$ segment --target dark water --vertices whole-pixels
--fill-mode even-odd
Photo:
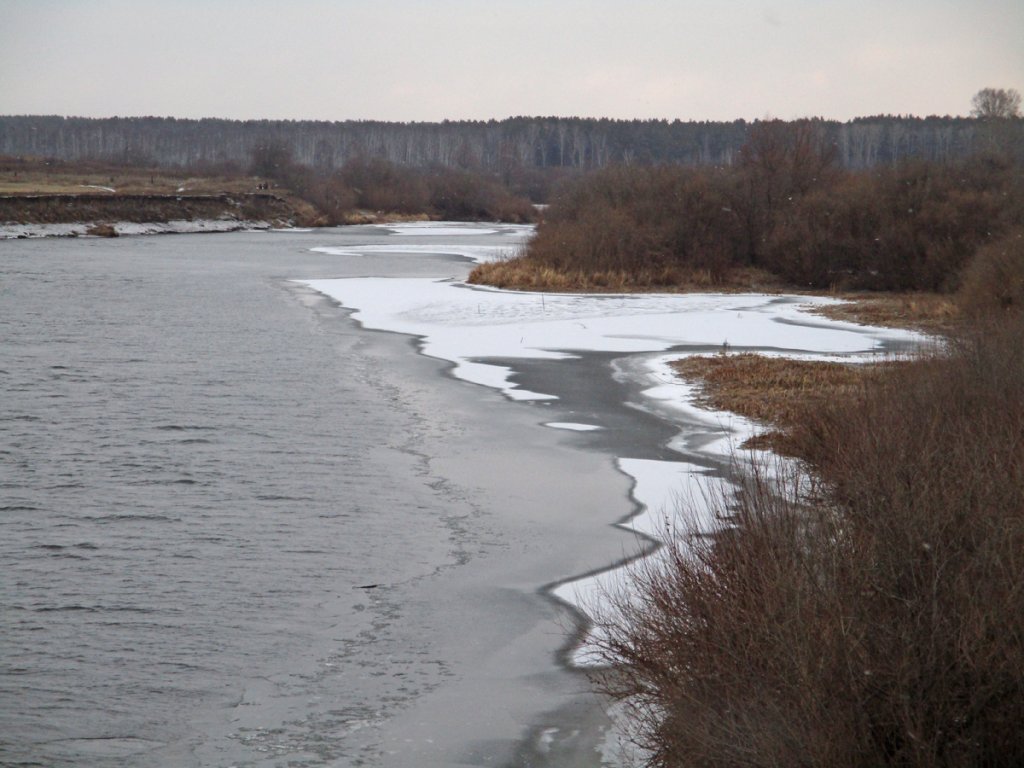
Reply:
[[[550,660],[572,624],[534,593],[537,586],[514,572],[524,551],[560,519],[491,520],[498,504],[432,462],[435,447],[477,439],[457,430],[480,419],[437,407],[457,391],[465,409],[524,410],[443,376],[442,366],[410,353],[409,339],[363,331],[327,301],[287,282],[288,277],[452,274],[452,259],[426,256],[341,257],[310,253],[309,247],[371,237],[366,232],[311,234],[250,233],[70,241],[0,242],[0,599],[0,762],[6,765],[442,765],[460,750],[480,764],[524,748],[486,744],[539,726],[537,712],[569,705],[592,712],[585,685]],[[430,713],[450,711],[441,691],[481,690],[471,665],[511,669],[513,653],[476,658],[511,632],[500,622],[532,629],[541,658],[506,675],[544,692],[536,701],[509,682],[515,717],[486,733],[437,723],[441,752],[403,757],[400,713],[424,713],[407,732],[429,731]],[[474,564],[516,586],[499,610],[503,617],[476,639],[442,637],[459,626],[478,626],[470,588]],[[469,596],[446,619],[441,608],[454,585]],[[504,599],[480,594],[481,612]],[[501,690],[492,690],[480,713],[501,700]],[[567,558],[561,578],[582,564]]]

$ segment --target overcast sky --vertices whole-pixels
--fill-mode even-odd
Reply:
[[[575,0],[163,0],[0,0],[0,114],[56,114],[100,117],[140,115],[188,117],[412,120],[481,119],[536,115],[717,120],[819,116],[843,120],[873,114],[967,115],[972,95],[983,87],[1024,88],[1024,0]]]

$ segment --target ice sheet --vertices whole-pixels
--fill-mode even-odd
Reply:
[[[521,232],[528,235],[533,231],[532,225],[519,225],[495,223],[489,226],[483,226],[468,224],[461,224],[450,222],[403,222],[401,223],[379,224],[373,226],[385,229],[396,235],[403,236],[469,236],[492,235],[504,230],[510,233]]]
[[[382,253],[401,254],[443,254],[459,256],[480,263],[492,262],[510,258],[516,253],[516,247],[512,245],[461,245],[455,244],[433,245],[409,244],[407,245],[371,245],[340,247],[332,246],[315,247],[312,251],[330,255],[359,257]]]
[[[807,359],[865,361],[878,358],[887,342],[926,343],[927,337],[909,331],[868,327],[807,314],[807,307],[835,302],[829,298],[748,294],[674,294],[586,295],[515,292],[469,286],[456,280],[362,278],[302,281],[354,311],[353,316],[366,327],[416,335],[424,354],[452,362],[455,377],[499,390],[513,400],[554,399],[554,394],[522,390],[512,379],[516,359],[566,359],[586,351],[615,352],[641,359],[628,373],[642,382],[645,407],[673,412],[688,422],[705,425],[713,438],[702,443],[698,452],[719,466],[735,454],[735,447],[754,434],[759,425],[737,415],[696,408],[694,388],[678,379],[668,363],[686,354],[756,350],[765,354],[795,356]],[[651,549],[653,542],[666,541],[683,531],[707,531],[714,523],[706,499],[729,492],[729,487],[706,468],[682,461],[656,461],[619,457],[618,468],[634,480],[632,495],[639,512],[618,525],[637,534],[635,555]],[[610,596],[632,594],[626,564],[589,576],[568,581],[555,587],[552,594],[588,615],[606,615],[615,608]],[[594,646],[601,641],[596,629],[571,657],[581,667],[598,662]],[[377,250],[408,252],[409,246],[368,246],[343,252],[371,253]],[[574,430],[587,425],[553,422],[547,426]],[[423,247],[433,252],[458,250],[447,245]],[[483,245],[462,251],[481,259]],[[750,458],[766,463],[767,454],[751,453]],[[623,552],[624,563],[634,556]]]
[[[552,394],[523,392],[509,379],[513,372],[506,364],[483,362],[488,359],[563,359],[581,351],[637,353],[669,350],[676,347],[769,349],[797,354],[864,354],[879,350],[885,340],[912,340],[922,338],[908,332],[831,321],[805,314],[799,307],[831,301],[823,298],[739,294],[555,295],[472,287],[458,281],[417,278],[361,278],[304,281],[307,285],[356,310],[353,316],[366,327],[419,336],[423,353],[452,362],[457,378],[497,388],[512,399],[554,398]]]

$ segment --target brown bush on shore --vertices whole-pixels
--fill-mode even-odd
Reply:
[[[663,270],[706,271],[718,279],[733,265],[733,253],[741,248],[743,234],[740,223],[731,209],[724,181],[717,172],[665,166],[649,168],[612,167],[562,189],[530,244],[529,253],[534,262],[559,271],[643,271],[658,275]]]
[[[403,216],[418,216],[456,220],[492,220],[523,223],[535,220],[536,212],[528,198],[514,194],[498,181],[483,174],[447,168],[424,169],[398,165],[379,158],[352,158],[337,171],[317,174],[312,168],[295,163],[289,149],[272,143],[254,148],[251,168],[254,173],[273,179],[318,207],[329,225],[351,221],[356,210]]]
[[[792,286],[809,289],[956,291],[962,270],[978,248],[1024,221],[1024,186],[1018,166],[1005,158],[980,155],[955,165],[910,161],[895,167],[850,173],[835,166],[833,149],[823,143],[812,120],[793,124],[769,122],[758,125],[736,166],[724,169],[620,166],[607,168],[566,183],[556,191],[524,259],[523,270],[552,270],[566,276],[625,271],[672,279],[672,275],[706,270],[715,282],[727,282],[730,271],[751,267],[763,269]]]
[[[1014,766],[1024,764],[1024,681],[1024,346],[1024,316],[1013,313],[963,335],[942,355],[936,352],[912,365],[898,367],[853,397],[831,403],[806,415],[797,445],[818,478],[810,493],[795,482],[774,483],[756,470],[746,478],[734,503],[719,512],[730,517],[712,536],[676,541],[664,566],[639,566],[639,602],[626,601],[608,618],[604,654],[616,666],[599,677],[603,690],[633,706],[637,741],[649,749],[655,766]]]
[[[455,220],[503,221],[517,223],[525,223],[535,220],[535,210],[527,197],[513,194],[497,180],[488,178],[480,174],[453,169],[436,168],[425,177],[429,192],[429,211],[440,219]]]
[[[1024,311],[1024,227],[1018,227],[1000,239],[984,246],[975,256],[964,272],[963,283],[958,297],[961,308],[969,315],[983,315],[1011,311]]]

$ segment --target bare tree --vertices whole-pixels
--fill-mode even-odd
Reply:
[[[972,99],[973,108],[971,112],[972,116],[980,119],[999,118],[1013,118],[1021,116],[1021,94],[1014,89],[986,88],[979,91]]]

